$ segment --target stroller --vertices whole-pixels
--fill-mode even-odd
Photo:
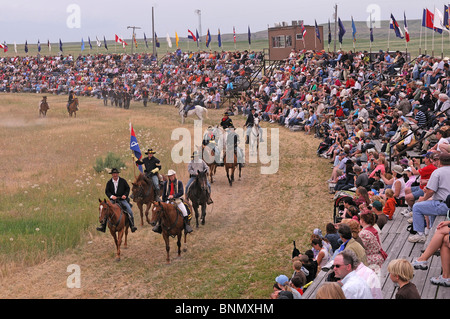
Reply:
[[[331,146],[334,142],[334,140],[332,139],[327,135],[324,140],[325,141],[321,142],[317,150],[317,155],[319,156],[327,151]]]
[[[341,214],[344,210],[344,199],[347,198],[353,198],[354,194],[355,193],[347,190],[345,191],[337,191],[334,197],[334,203],[333,222],[336,223],[340,223],[342,219]]]

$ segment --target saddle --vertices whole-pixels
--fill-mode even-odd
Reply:
[[[184,202],[184,201],[181,197],[180,199],[183,203],[186,209],[187,213],[188,220],[190,220],[192,217],[192,212],[190,207],[191,206]],[[178,207],[177,202],[174,200],[170,202],[176,209],[176,210],[181,217],[183,218],[183,215],[181,211]]]

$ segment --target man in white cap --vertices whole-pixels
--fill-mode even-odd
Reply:
[[[182,181],[178,180],[177,179],[175,170],[170,169],[168,172],[168,181],[164,181],[163,188],[163,201],[169,203],[174,203],[178,208],[181,212],[183,216],[185,224],[185,232],[189,233],[193,231],[189,224],[188,219],[188,214],[182,198],[184,194],[184,190]],[[158,222],[153,231],[160,232],[160,226]]]

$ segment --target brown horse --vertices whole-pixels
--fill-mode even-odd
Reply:
[[[120,261],[120,249],[122,241],[123,235],[125,234],[124,248],[127,249],[127,240],[129,224],[128,217],[118,204],[114,204],[109,201],[108,202],[105,198],[102,202],[99,198],[99,222],[103,223],[106,219],[108,227],[112,236],[114,239],[116,247],[116,261]]]
[[[146,221],[150,224],[148,216],[149,211],[154,200],[155,202],[154,189],[153,182],[148,178],[144,174],[140,173],[132,184],[132,188],[131,189],[132,193],[131,197],[138,207],[140,211],[141,222],[141,226],[145,225],[143,219],[144,213],[143,205],[146,205],[145,213]],[[162,188],[160,191],[160,197],[162,194]]]
[[[47,102],[47,98],[44,96],[42,100],[39,105],[39,117],[46,117],[46,114],[49,108],[49,106]]]
[[[181,255],[181,240],[182,232],[184,228],[184,222],[182,214],[177,211],[176,207],[172,204],[161,202],[153,202],[152,214],[150,224],[154,227],[159,219],[162,229],[162,235],[164,239],[166,246],[166,254],[167,252],[166,261],[168,265],[170,262],[170,257],[169,253],[170,251],[169,236],[173,237],[177,236],[178,256],[179,258]],[[186,245],[186,237],[187,235],[185,231],[184,236],[184,242]]]
[[[201,172],[197,171],[197,175],[187,191],[186,195],[188,199],[192,202],[192,206],[194,210],[196,219],[196,227],[199,228],[199,212],[198,210],[200,206],[202,211],[201,218],[201,224],[204,225],[205,223],[207,202],[208,200],[208,188],[207,179],[208,177],[206,171]]]
[[[78,103],[78,98],[74,98],[74,99],[70,105],[68,107],[69,116],[72,117],[73,114],[75,118],[76,116],[76,112],[78,109],[79,101]]]
[[[239,180],[241,177],[241,165],[238,164],[236,152],[233,152],[233,162],[232,160],[227,158],[227,154],[225,150],[223,160],[224,158],[224,165],[229,183],[231,187],[234,180],[234,176],[235,170],[238,165],[239,168]]]

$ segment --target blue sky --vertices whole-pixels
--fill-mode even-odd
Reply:
[[[338,3],[338,16],[343,20],[350,20],[352,15],[355,21],[365,21],[371,11],[382,20],[388,20],[392,12],[400,20],[405,10],[408,19],[420,19],[424,7],[434,10],[435,5],[443,11],[444,2],[435,2],[419,0],[399,1],[386,0],[334,1],[318,0],[314,1],[294,0],[279,0],[275,1],[261,0],[228,0],[224,1],[210,0],[135,0],[131,1],[103,0],[12,0],[0,0],[2,11],[0,22],[0,42],[15,43],[36,43],[39,38],[41,42],[57,42],[60,37],[63,42],[79,41],[90,36],[92,40],[97,36],[102,39],[105,35],[107,39],[112,40],[115,34],[127,38],[131,38],[131,31],[126,26],[137,26],[143,28],[136,31],[138,38],[142,38],[144,31],[149,38],[152,30],[151,17],[152,5],[155,9],[155,30],[159,38],[165,38],[167,33],[173,38],[176,31],[180,37],[187,37],[187,28],[194,30],[198,27],[199,17],[195,10],[201,10],[202,35],[206,35],[208,27],[212,34],[216,34],[219,27],[222,34],[231,33],[234,25],[237,33],[245,33],[249,25],[252,32],[265,30],[276,23],[284,21],[289,23],[293,20],[304,20],[306,25],[313,25],[315,18],[319,24],[333,19],[334,3]]]

